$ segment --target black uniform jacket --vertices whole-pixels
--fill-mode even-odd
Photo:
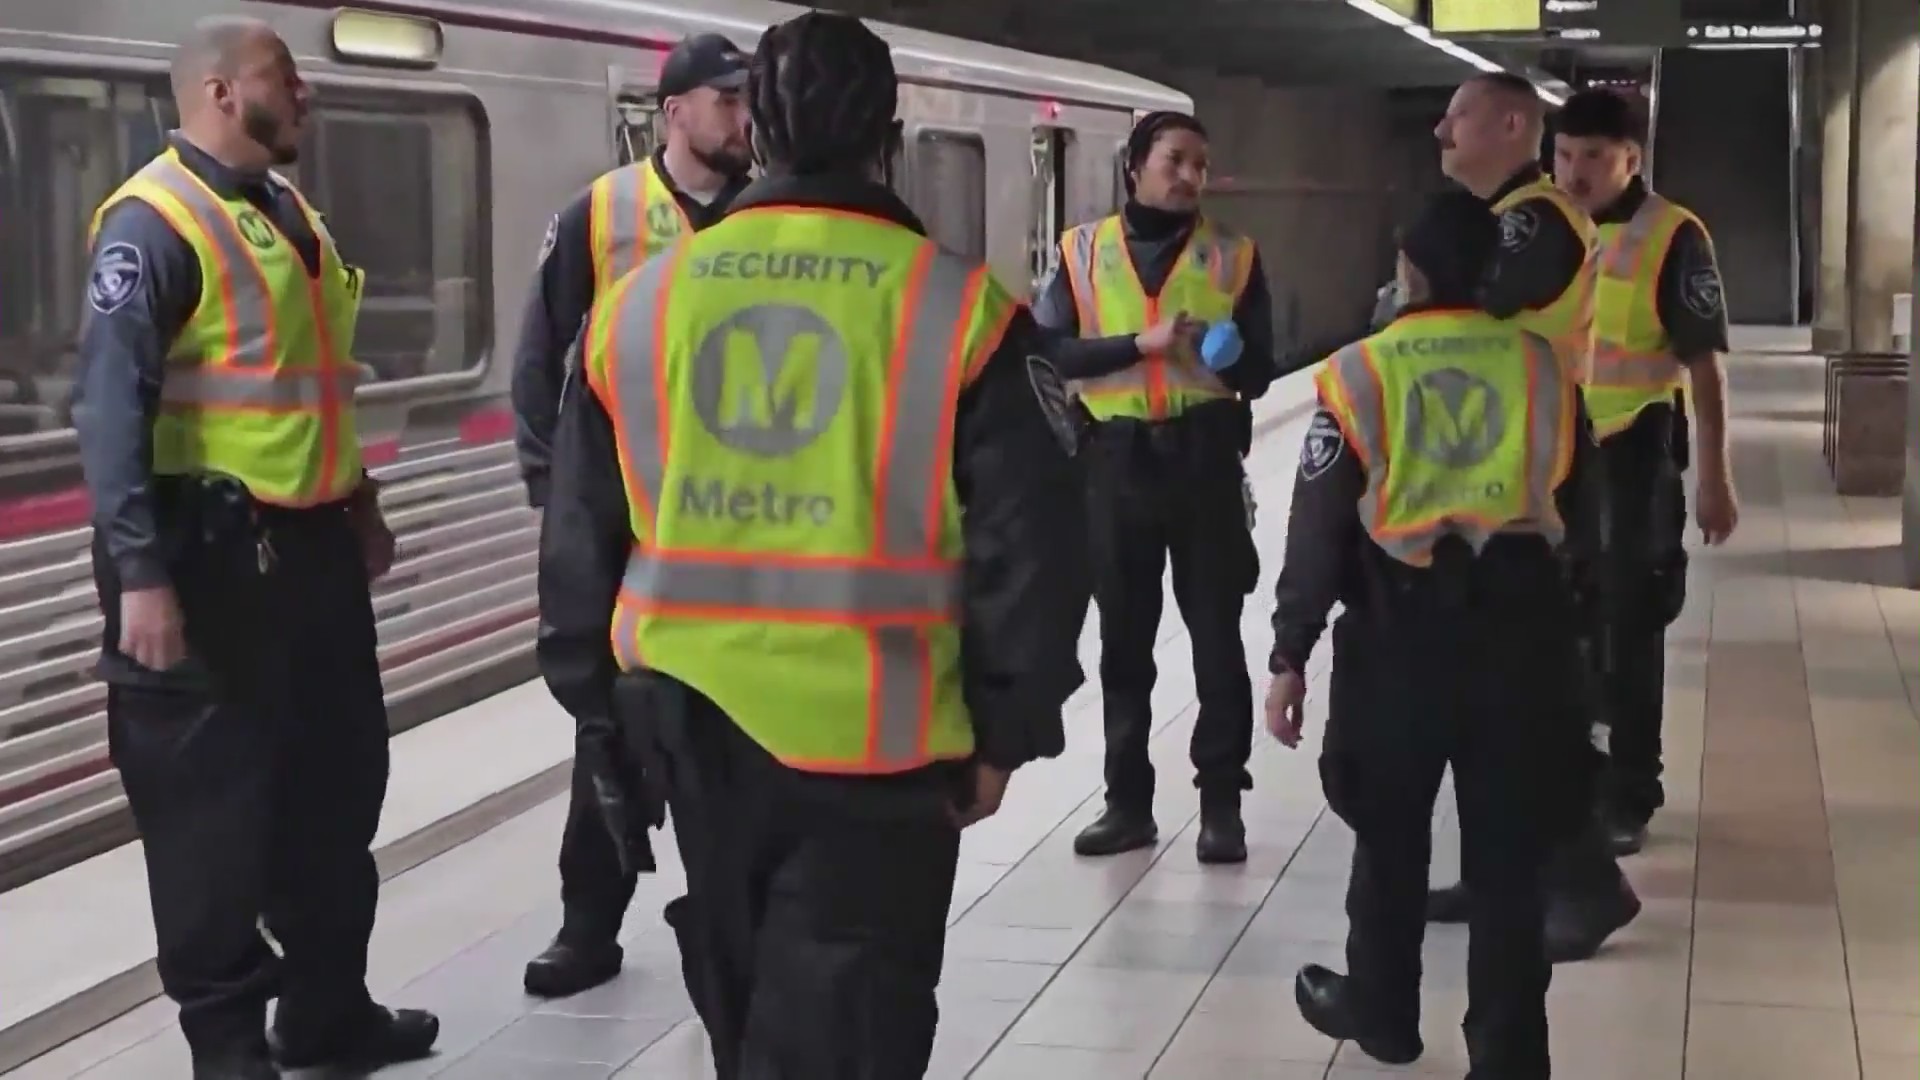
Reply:
[[[1484,296],[1484,309],[1499,318],[1510,318],[1524,311],[1545,308],[1562,296],[1580,272],[1586,259],[1586,246],[1581,236],[1553,202],[1540,195],[1523,200],[1502,213],[1500,247]],[[1538,164],[1529,164],[1497,189],[1487,201],[1490,206],[1516,190],[1543,177]]]
[[[1094,378],[1120,371],[1141,358],[1131,336],[1079,339],[1078,317],[1062,252],[1062,261],[1042,286],[1033,311],[1039,324],[1061,336],[1053,341],[1050,356],[1065,378],[1072,379]],[[1233,317],[1243,341],[1243,354],[1236,364],[1219,374],[1222,381],[1246,402],[1259,398],[1282,371],[1275,353],[1271,296],[1263,262],[1257,250],[1248,285],[1238,302]],[[1148,296],[1158,295],[1193,231],[1197,215],[1172,213],[1142,206],[1130,200],[1121,213],[1127,247]]]
[[[512,376],[511,397],[516,420],[515,444],[531,503],[537,507],[545,503],[552,443],[566,372],[566,358],[595,297],[591,231],[591,185],[579,193],[550,223],[525,311]],[[733,179],[706,205],[681,191],[665,167],[663,147],[652,154],[654,168],[696,231],[717,222],[748,182],[744,176]]]
[[[92,248],[93,261],[81,331],[72,412],[96,529],[124,589],[133,590],[167,584],[167,561],[157,529],[152,467],[152,433],[167,353],[196,310],[203,290],[196,250],[144,201],[128,198],[106,213]],[[296,247],[311,275],[320,273],[320,245],[293,192],[269,173],[244,173],[227,167],[175,133],[169,139],[183,164],[222,198],[242,198],[263,212]]]
[[[1079,493],[1060,429],[1067,423],[1058,380],[1040,387],[1026,358],[1036,349],[1036,329],[1024,307],[1016,315],[1003,344],[960,398],[954,437],[953,475],[964,510],[964,582],[961,611],[963,686],[983,760],[1006,769],[1063,751],[1060,706],[1082,680],[1075,653],[1084,600],[1072,586]],[[576,718],[606,717],[616,668],[608,642],[616,591],[634,541],[609,416],[581,378],[568,380],[555,439],[552,481],[543,524],[539,565],[539,665],[556,699]],[[785,205],[838,208],[890,220],[925,235],[925,227],[895,195],[879,184],[843,177],[782,177],[757,180],[734,202],[734,209]],[[750,677],[751,657],[742,657],[743,677]]]
[[[1381,593],[1369,584],[1383,575],[1418,575],[1423,573],[1393,559],[1365,533],[1358,512],[1367,481],[1366,470],[1329,411],[1317,409],[1303,444],[1300,468],[1293,490],[1284,563],[1278,578],[1274,619],[1275,644],[1268,669],[1303,672],[1336,601],[1354,607]],[[1583,405],[1576,406],[1577,431],[1569,474],[1556,494],[1556,504],[1566,528],[1565,551],[1589,581],[1602,544],[1601,486],[1595,470],[1598,449]],[[1478,560],[1529,559],[1537,563],[1542,543],[1536,536],[1495,537],[1481,553]],[[1433,309],[1415,305],[1407,313]]]

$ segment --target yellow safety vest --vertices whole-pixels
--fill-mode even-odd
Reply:
[[[223,199],[168,150],[123,183],[96,211],[89,232],[90,246],[108,209],[128,198],[151,206],[197,254],[202,289],[196,310],[168,349],[153,433],[153,472],[161,477],[217,472],[239,479],[260,502],[293,507],[311,506],[342,499],[361,483],[362,461],[352,402],[359,371],[350,355],[359,305],[359,277],[344,265],[324,225],[304,198],[294,192],[320,245],[321,261],[318,276],[310,275],[296,248],[267,215],[242,199]]]
[[[590,187],[590,243],[596,294],[603,293],[622,276],[637,269],[692,228],[683,210],[649,157],[644,161],[612,170],[596,180]]]
[[[1547,339],[1567,370],[1578,380],[1584,380],[1589,372],[1594,339],[1599,231],[1593,220],[1548,179],[1543,176],[1508,193],[1493,204],[1492,211],[1500,215],[1528,200],[1542,200],[1556,207],[1585,245],[1585,259],[1578,275],[1555,301],[1543,308],[1524,311],[1513,319],[1524,329]]]
[[[1137,334],[1160,321],[1163,311],[1182,312],[1210,323],[1230,318],[1250,279],[1256,245],[1201,218],[1156,297],[1147,295],[1128,250],[1121,217],[1116,215],[1069,230],[1062,235],[1062,252],[1074,298],[1080,335],[1087,338]],[[1232,395],[1213,381],[1201,377],[1186,364],[1156,353],[1122,371],[1074,384],[1082,400],[1096,419],[1129,418],[1159,420],[1173,418],[1200,403]]]
[[[1433,547],[1443,536],[1460,535],[1478,552],[1495,533],[1533,533],[1556,544],[1565,533],[1553,496],[1570,469],[1576,420],[1576,391],[1544,338],[1477,311],[1429,311],[1402,316],[1383,331],[1336,352],[1316,377],[1321,405],[1333,415],[1367,472],[1367,485],[1358,508],[1366,532],[1391,556],[1414,567],[1429,565]]]
[[[962,541],[951,459],[957,400],[1002,340],[1018,304],[985,268],[942,252],[934,242],[894,223],[843,210],[770,207],[746,210],[683,240],[597,299],[587,325],[584,364],[588,385],[614,421],[635,542],[616,604],[610,638],[620,668],[669,674],[710,698],[773,757],[798,770],[833,773],[893,773],[972,754],[975,739],[960,684],[959,602]]]
[[[1687,223],[1701,224],[1692,213],[1651,191],[1629,222],[1600,225],[1602,243],[1596,314],[1596,341],[1593,366],[1583,394],[1597,436],[1603,439],[1628,428],[1645,407],[1670,401],[1685,382],[1683,366],[1674,354],[1658,310],[1661,272],[1676,235]]]

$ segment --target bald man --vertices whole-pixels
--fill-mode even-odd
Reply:
[[[178,1004],[197,1080],[268,1080],[282,1067],[383,1065],[430,1054],[439,1023],[431,1014],[376,1006],[364,983],[379,881],[371,850],[388,777],[387,731],[369,584],[391,566],[395,545],[361,461],[354,422],[352,341],[362,275],[343,263],[318,214],[270,167],[295,162],[308,114],[308,94],[285,43],[261,21],[205,21],[177,51],[171,80],[182,120],[167,149],[106,200],[95,217],[74,413],[94,516],[93,566],[104,627],[99,675],[107,684],[108,745],[144,843],[162,987]],[[266,1030],[266,1002],[280,998],[271,1037]],[[258,929],[264,920],[284,958],[277,958]]]

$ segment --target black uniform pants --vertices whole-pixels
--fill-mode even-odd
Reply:
[[[1609,506],[1612,598],[1609,607],[1609,663],[1600,680],[1601,711],[1609,726],[1609,772],[1606,794],[1612,810],[1644,821],[1664,804],[1662,752],[1666,630],[1684,605],[1687,561],[1684,549],[1685,503],[1683,483],[1673,450],[1671,408],[1658,405],[1642,414],[1641,421],[1601,443]]]
[[[943,767],[895,777],[849,778],[802,774],[775,761],[711,702],[668,679],[644,676],[622,680],[621,709],[628,732],[644,727],[648,734],[630,738],[662,778],[688,882],[688,895],[669,903],[666,914],[680,945],[687,989],[710,1037],[719,1080],[918,1080],[929,1066],[938,1014],[936,996],[959,849],[959,833],[947,814],[957,778]]]
[[[616,940],[637,885],[637,875],[623,872],[615,843],[592,793],[589,764],[577,754],[572,769],[571,791],[559,855],[564,920],[560,935],[561,941],[579,948],[599,948]],[[643,868],[652,868],[652,852],[645,832],[639,832],[631,840],[642,847],[639,863]]]
[[[1472,1065],[1470,1080],[1544,1080],[1549,1075],[1546,1000],[1551,974],[1543,949],[1544,876],[1549,850],[1586,818],[1590,787],[1590,745],[1567,717],[1573,711],[1578,661],[1569,610],[1512,615],[1478,609],[1452,617],[1399,611],[1391,621],[1347,613],[1336,625],[1329,727],[1320,767],[1329,805],[1357,834],[1347,901],[1349,989],[1360,1015],[1380,1033],[1417,1032],[1433,805],[1448,765],[1452,767],[1461,828],[1463,879],[1473,894],[1468,967],[1469,1008],[1463,1025]]]
[[[281,999],[275,1026],[289,1043],[322,1043],[365,1017],[371,1003],[364,982],[380,878],[370,848],[379,822],[389,771],[387,724],[368,581],[358,542],[342,507],[262,513],[276,563],[263,574],[253,536],[230,533],[208,537],[188,524],[171,575],[184,615],[190,660],[166,673],[146,673],[111,647],[119,635],[119,582],[96,544],[96,577],[107,625],[108,731],[111,761],[118,769],[144,846],[163,990],[179,1004],[182,1029],[198,1057],[261,1045],[267,999]],[[285,956],[278,961],[259,931],[262,919]]]
[[[1090,547],[1095,596],[1101,615],[1101,662],[1106,748],[1105,777],[1110,805],[1148,812],[1151,808],[1156,778],[1147,752],[1153,725],[1151,698],[1157,675],[1154,655],[1163,604],[1162,576],[1171,560],[1174,600],[1189,631],[1199,707],[1189,750],[1202,796],[1232,795],[1251,787],[1252,692],[1240,627],[1244,601],[1258,579],[1258,561],[1246,520],[1237,432],[1194,412],[1188,418],[1151,425],[1129,420],[1109,421],[1096,428],[1086,453],[1089,473]]]

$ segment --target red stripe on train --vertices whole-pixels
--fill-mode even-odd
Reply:
[[[91,510],[90,501],[83,486],[70,489],[10,499],[0,499],[0,541],[20,539],[62,530],[82,527],[88,523]],[[458,427],[458,438],[463,444],[480,445],[508,440],[512,435],[515,421],[509,409],[499,408],[477,412],[463,419]],[[362,453],[365,465],[376,468],[398,461],[402,448],[398,438],[364,444]]]

